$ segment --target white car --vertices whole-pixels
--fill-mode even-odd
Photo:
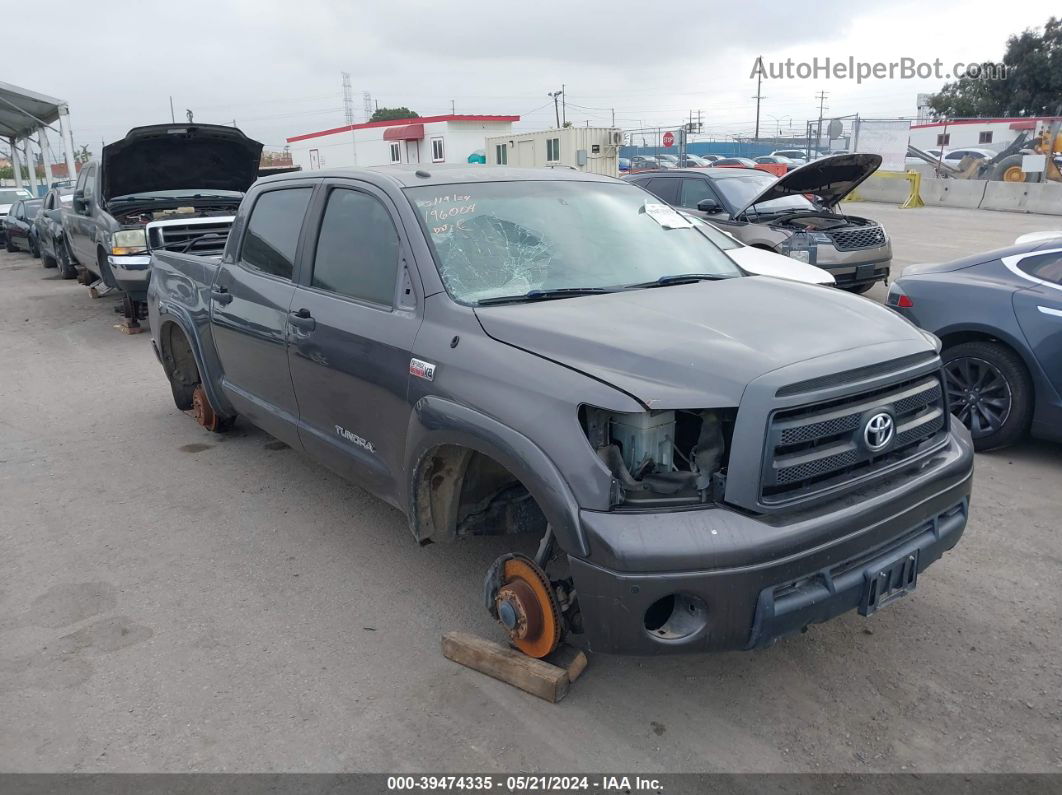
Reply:
[[[6,188],[0,187],[0,215],[7,215],[13,205],[19,201],[33,198],[32,194],[26,189]]]
[[[680,215],[692,222],[745,271],[749,273],[811,284],[835,286],[835,278],[828,271],[774,252],[746,245],[729,234],[693,215],[680,211]]]

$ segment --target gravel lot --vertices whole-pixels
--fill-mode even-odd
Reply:
[[[0,770],[9,771],[878,771],[1062,771],[1062,488],[1062,446],[1034,443],[978,458],[972,519],[962,543],[921,577],[916,592],[866,621],[853,613],[761,652],[657,659],[597,657],[563,703],[553,706],[443,659],[439,634],[457,628],[500,637],[478,604],[483,569],[509,542],[493,539],[419,549],[399,513],[244,423],[229,436],[212,436],[175,409],[147,336],[119,334],[110,298],[97,300],[25,254],[0,254]],[[911,210],[867,203],[852,210],[884,221],[893,236],[898,265],[940,260],[1009,243],[1019,232],[1062,227],[1062,218],[934,208]]]

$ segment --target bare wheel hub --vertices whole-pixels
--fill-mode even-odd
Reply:
[[[554,650],[560,641],[561,629],[560,611],[548,579],[542,570],[531,559],[521,556],[515,556],[504,562],[502,583],[494,597],[495,612],[513,645],[528,656],[539,658],[544,657]]]

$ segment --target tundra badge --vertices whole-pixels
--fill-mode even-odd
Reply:
[[[412,358],[410,362],[409,371],[411,375],[433,382],[436,365],[432,363],[415,358]]]

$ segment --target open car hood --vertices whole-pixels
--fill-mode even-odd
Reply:
[[[874,154],[841,154],[823,158],[806,164],[797,168],[778,179],[737,212],[738,216],[744,213],[751,207],[763,202],[788,196],[810,194],[817,196],[820,204],[827,208],[833,207],[878,169],[882,160],[881,156]]]
[[[102,151],[102,197],[106,200],[127,194],[169,190],[223,190],[245,192],[257,178],[262,144],[247,137],[238,129],[219,125],[185,124],[163,124],[132,128],[124,139],[105,146]]]

